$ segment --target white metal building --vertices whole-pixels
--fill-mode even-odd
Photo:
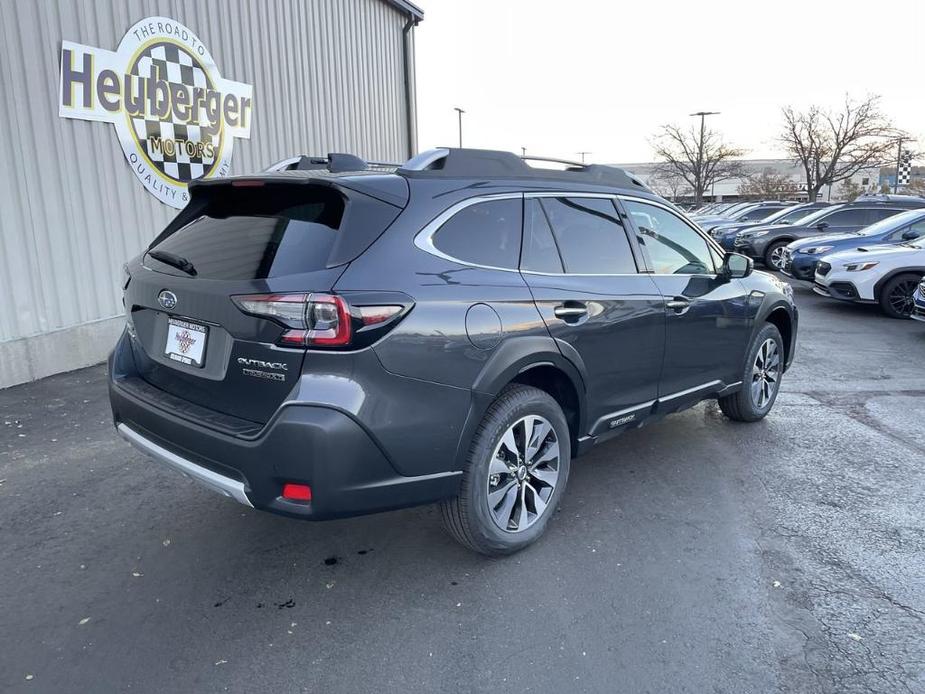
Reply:
[[[141,250],[181,207],[189,178],[256,171],[288,156],[342,151],[379,161],[403,161],[416,151],[414,57],[414,27],[423,17],[421,10],[406,0],[74,0],[0,0],[0,288],[0,388],[102,361],[122,328],[121,265]]]

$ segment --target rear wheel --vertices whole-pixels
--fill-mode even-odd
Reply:
[[[785,263],[784,254],[784,250],[790,241],[780,241],[771,244],[765,251],[764,260],[765,265],[769,268],[778,271],[783,271]]]
[[[488,410],[473,438],[458,497],[441,503],[444,526],[456,540],[474,551],[489,555],[503,555],[515,552],[534,542],[544,531],[559,502],[568,478],[571,457],[569,431],[562,409],[551,396],[537,388],[517,384],[506,387]]]
[[[719,406],[724,414],[734,421],[753,422],[764,418],[770,411],[778,395],[784,363],[784,347],[781,334],[775,325],[768,323],[755,335],[749,350],[742,379],[742,387],[735,393],[718,399]]]
[[[921,279],[920,275],[905,273],[892,278],[882,287],[879,297],[879,304],[884,313],[893,318],[907,318],[911,315],[914,305],[913,295]]]

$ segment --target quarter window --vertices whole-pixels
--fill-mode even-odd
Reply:
[[[640,241],[647,251],[655,273],[660,274],[712,274],[716,272],[709,244],[701,235],[675,215],[665,209],[649,204],[625,200],[624,204],[640,232]]]
[[[433,239],[434,246],[443,253],[466,263],[511,269],[517,269],[520,255],[522,200],[518,198],[487,201],[470,205],[459,211],[439,228]]]
[[[579,274],[635,274],[637,269],[627,236],[612,200],[603,198],[558,197],[554,198],[542,198],[540,204],[551,227],[566,273]]]

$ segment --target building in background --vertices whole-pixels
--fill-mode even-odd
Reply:
[[[341,151],[380,161],[403,161],[416,150],[414,28],[424,15],[407,0],[241,0],[214,2],[195,0],[50,0],[40,3],[0,0],[0,14],[8,31],[0,47],[0,161],[0,291],[5,299],[0,314],[0,388],[101,361],[114,343],[123,325],[120,278],[123,261],[139,253],[185,202],[186,182],[192,178],[257,171],[293,155]]]
[[[899,187],[899,192],[912,192],[918,194],[925,192],[925,166],[911,166],[909,170],[909,178],[908,183]],[[893,192],[896,180],[896,165],[881,168],[879,174],[879,182],[881,187]]]
[[[807,199],[805,187],[805,175],[801,166],[790,159],[752,159],[741,161],[743,169],[743,176],[719,182],[705,191],[704,201],[732,201],[754,197],[744,193],[744,187],[750,177],[758,177],[767,172],[775,177],[786,178],[789,182],[787,188],[779,198],[803,201]],[[613,164],[631,172],[642,179],[644,183],[664,197],[678,201],[693,201],[691,187],[665,180],[659,176],[659,164],[655,162]],[[879,191],[881,174],[879,167],[863,171],[851,178],[850,189],[860,188],[869,192]],[[820,200],[839,200],[843,190],[842,184],[838,183],[833,186],[826,186],[820,193]]]

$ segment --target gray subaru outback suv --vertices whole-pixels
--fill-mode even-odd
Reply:
[[[125,265],[126,328],[110,358],[110,396],[115,425],[122,436],[152,458],[245,505],[297,518],[324,520],[439,501],[446,527],[456,539],[479,553],[507,555],[540,537],[565,491],[572,459],[603,440],[711,398],[731,420],[756,421],[769,413],[794,353],[798,317],[788,285],[753,269],[751,259],[724,251],[672,206],[619,168],[576,164],[563,171],[535,168],[509,152],[441,148],[419,155],[395,170],[373,170],[349,154],[299,160],[292,170],[191,183],[191,202],[142,255]]]

